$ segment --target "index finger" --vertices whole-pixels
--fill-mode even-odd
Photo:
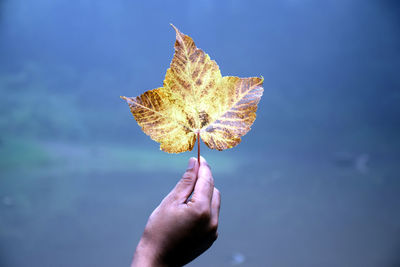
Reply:
[[[193,194],[191,200],[193,202],[199,201],[200,202],[206,202],[210,204],[211,206],[211,202],[214,188],[214,180],[209,166],[206,161],[202,156],[200,159],[200,165],[198,171],[198,176],[197,181],[194,188]]]

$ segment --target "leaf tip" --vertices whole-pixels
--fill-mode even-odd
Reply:
[[[175,27],[172,23],[169,24],[172,26],[176,33],[176,40],[182,43],[184,42],[183,39],[185,35],[184,33],[183,35],[183,33],[179,31],[179,29]]]
[[[170,25],[178,34],[179,32],[179,31],[171,22]]]
[[[120,96],[120,98],[126,101],[129,105],[133,104],[133,101],[131,100],[132,99],[124,96]]]

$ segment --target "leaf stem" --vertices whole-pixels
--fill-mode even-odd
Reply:
[[[197,136],[198,150],[198,163],[200,167],[200,137],[199,132],[197,132]]]

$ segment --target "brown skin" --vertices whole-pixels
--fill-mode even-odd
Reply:
[[[188,168],[173,190],[166,196],[158,207],[153,212],[149,218],[143,234],[136,250],[131,267],[176,266],[183,266],[197,257],[209,248],[217,238],[217,232],[220,204],[220,193],[214,186],[214,182],[210,168],[205,159],[201,157],[200,166],[195,158],[190,158]]]

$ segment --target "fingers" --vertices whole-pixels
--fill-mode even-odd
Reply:
[[[189,160],[188,167],[186,171],[180,180],[172,191],[171,194],[174,198],[176,200],[180,203],[185,203],[188,198],[191,194],[192,193],[196,183],[197,175],[199,167],[198,163],[196,158],[190,158]]]
[[[211,225],[216,229],[218,225],[219,214],[220,210],[220,193],[218,189],[214,187],[212,198],[211,207]]]
[[[200,165],[198,171],[198,176],[194,189],[192,197],[190,201],[194,203],[195,202],[199,202],[209,206],[210,208],[213,194],[214,186],[214,182],[210,168],[206,161],[202,156],[200,159]]]

